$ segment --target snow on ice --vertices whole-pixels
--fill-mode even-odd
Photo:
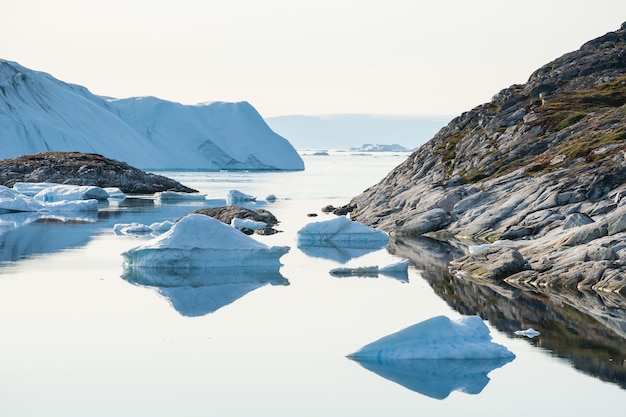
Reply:
[[[211,217],[199,214],[191,214],[182,218],[168,231],[156,238],[123,253],[126,267],[159,268],[165,268],[177,270],[233,266],[242,267],[263,267],[280,265],[280,257],[289,251],[289,247],[278,246],[270,247]]]

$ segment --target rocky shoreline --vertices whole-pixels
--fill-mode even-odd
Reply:
[[[563,288],[626,295],[626,126],[626,27],[625,23],[620,29],[584,44],[579,50],[566,54],[534,72],[526,84],[511,86],[496,94],[491,101],[458,116],[379,183],[351,200],[356,209],[350,214],[353,219],[400,237],[427,235],[491,243],[485,249],[454,259],[450,271],[466,279],[488,282],[506,282],[521,288],[548,290]]]
[[[166,177],[136,169],[125,163],[109,159],[97,154],[74,152],[46,152],[32,155],[27,155],[15,158],[0,160],[0,185],[11,187],[17,182],[46,182],[64,184],[97,186],[102,188],[109,187],[116,187],[126,194],[153,194],[157,192],[170,191],[193,193],[198,191],[183,185],[176,181]]]

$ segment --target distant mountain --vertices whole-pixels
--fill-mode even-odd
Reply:
[[[279,134],[289,138],[292,144],[298,149],[345,149],[358,147],[365,143],[398,144],[409,149],[415,149],[432,137],[454,117],[445,115],[437,116],[414,115],[398,116],[358,114],[339,114],[337,115],[290,115],[265,118],[268,125]]]
[[[74,151],[96,153],[143,169],[270,170],[303,170],[304,164],[294,148],[288,141],[271,130],[253,107],[247,102],[232,103],[216,102],[190,106],[171,102],[152,97],[121,99],[113,99],[95,96],[83,87],[62,82],[48,74],[28,69],[14,62],[0,60],[0,158],[10,158],[47,151]]]

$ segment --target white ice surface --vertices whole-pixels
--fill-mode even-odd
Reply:
[[[199,214],[191,214],[182,218],[168,231],[156,238],[123,253],[126,265],[136,267],[187,269],[231,266],[252,267],[272,266],[280,264],[279,258],[289,251],[289,247],[270,247],[244,234],[238,230],[211,217]]]
[[[387,234],[382,231],[370,228],[360,223],[351,220],[344,216],[339,216],[332,220],[309,223],[298,231],[297,236],[298,246],[316,246],[325,245],[349,247],[369,247],[372,245],[379,247],[383,247],[388,244],[389,239]]]
[[[46,73],[32,70],[17,63],[0,59],[0,128],[0,138],[4,138],[0,152],[0,159],[47,151],[75,151],[97,153],[142,169],[277,170],[303,170],[304,163],[294,148],[287,140],[270,129],[252,105],[246,102],[229,103],[219,102],[185,105],[152,97],[109,99],[94,95],[84,87],[63,82]]]
[[[109,195],[103,188],[94,186],[66,185],[68,184],[55,184],[42,189],[32,197],[36,200],[44,202],[51,202],[70,201],[94,199],[99,200],[108,200]]]
[[[93,199],[87,200],[68,201],[46,202],[36,200],[11,188],[0,186],[0,212],[40,212],[44,213],[65,212],[73,212],[98,211],[98,201]]]
[[[268,223],[247,219],[243,219],[234,217],[231,222],[231,226],[237,229],[248,228],[246,229],[257,230],[266,227]]]
[[[230,205],[239,203],[243,202],[247,202],[256,201],[256,197],[251,195],[246,194],[238,190],[230,190],[227,196],[227,203]]]
[[[384,337],[363,347],[348,357],[360,360],[433,359],[484,359],[511,358],[516,356],[504,346],[492,342],[489,329],[478,316],[465,317],[457,320],[452,320],[444,316],[437,316],[419,323],[397,332]]]

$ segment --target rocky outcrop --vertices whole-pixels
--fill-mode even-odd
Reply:
[[[47,152],[31,155],[27,155],[16,158],[0,160],[0,184],[11,187],[17,182],[45,182],[78,185],[86,185],[102,187],[116,187],[128,194],[151,194],[164,191],[193,192],[198,191],[185,186],[174,180],[163,176],[145,172],[132,167],[125,163],[109,159],[97,154],[73,152]]]
[[[236,218],[266,223],[267,226],[256,230],[256,233],[262,235],[271,235],[279,232],[274,228],[279,222],[273,214],[267,210],[263,209],[256,209],[252,210],[240,206],[230,205],[226,206],[203,208],[194,211],[193,213],[206,215],[215,218],[223,223],[230,224]],[[252,230],[241,230],[248,234],[255,233]]]
[[[486,241],[505,240],[509,243],[491,246],[489,255],[476,253],[455,261],[453,270],[467,277],[495,280],[511,279],[519,285],[562,286],[626,293],[626,282],[617,277],[626,274],[626,253],[623,249],[626,217],[626,43],[626,23],[622,28],[587,43],[578,50],[565,55],[534,72],[526,84],[511,86],[496,94],[490,102],[477,107],[455,118],[432,139],[391,172],[380,182],[352,200],[357,207],[350,216],[365,224],[383,229],[397,236],[411,236],[445,230],[456,236]]]

